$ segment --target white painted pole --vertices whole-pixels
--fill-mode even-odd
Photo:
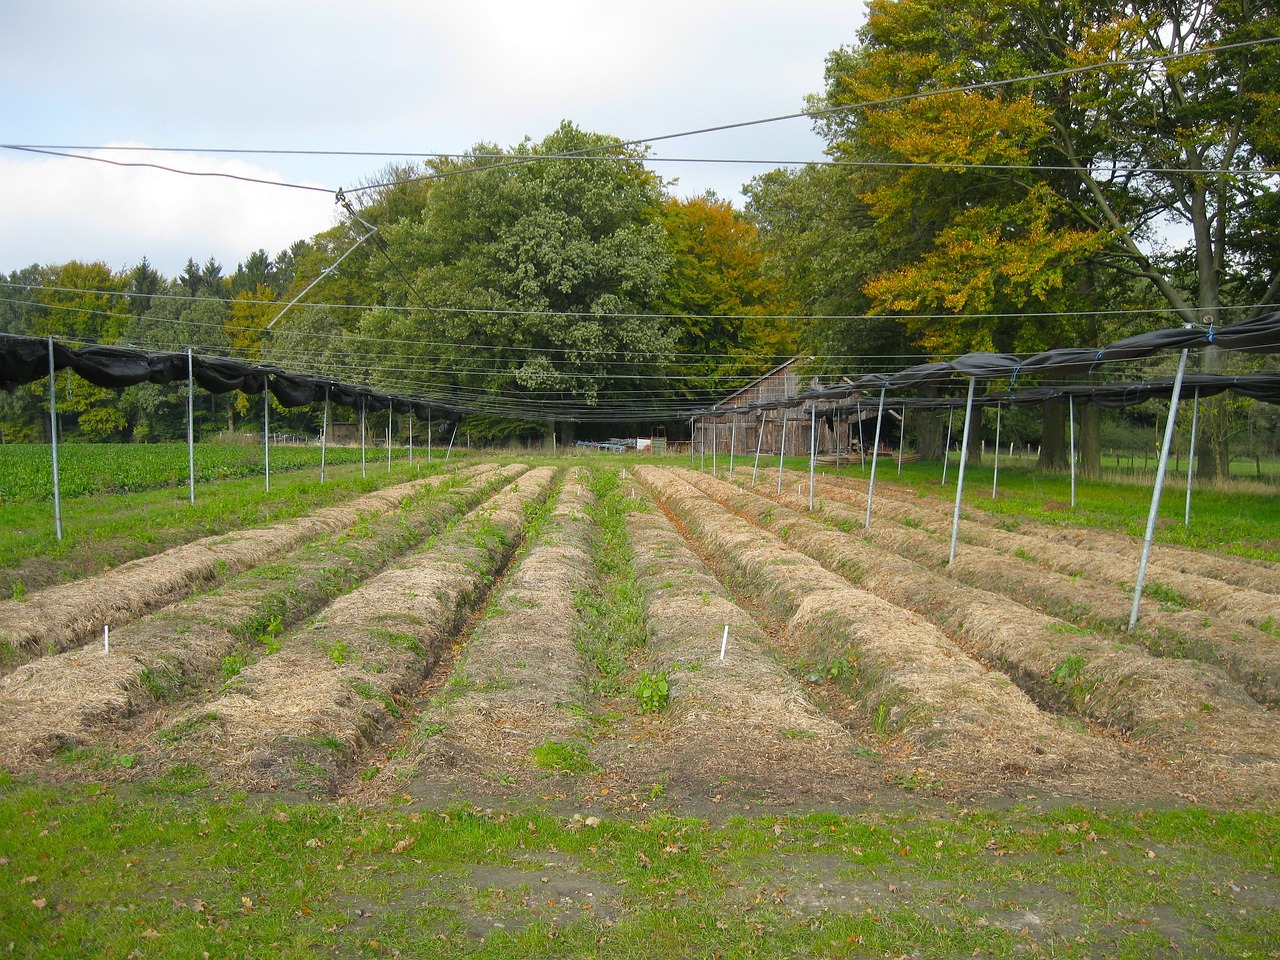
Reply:
[[[457,433],[459,424],[455,424],[454,430],[451,435],[449,445],[446,454],[446,458],[445,462],[448,462]]]
[[[777,484],[777,493],[780,497],[782,491],[783,471],[785,452],[786,431],[787,421],[787,407],[782,407],[782,425]]]
[[[865,446],[863,430],[863,419],[861,415],[861,406],[859,401],[856,407],[858,423],[859,451],[860,457],[860,470],[864,470],[866,465],[865,460]]]
[[[58,429],[56,405],[56,378],[53,337],[49,336],[48,341],[50,408],[50,426],[54,509],[56,537],[60,542],[63,538],[63,528],[61,514],[58,445]]]
[[[903,404],[900,425],[899,451],[897,467],[898,476],[901,476],[903,464],[905,445],[905,422],[907,409],[905,403]]]
[[[194,453],[194,430],[193,415],[194,411],[193,392],[194,385],[192,349],[189,345],[187,353],[188,357],[188,382],[187,427],[189,479],[189,503],[195,504],[195,476]]]
[[[109,631],[109,625],[104,624],[104,654],[110,654]]]
[[[949,563],[953,562],[955,558],[963,488],[971,421],[976,385],[976,377],[971,377],[968,392],[960,461],[958,471],[957,488],[955,500],[949,558]]]
[[[765,431],[765,426],[767,418],[767,411],[761,410],[758,429],[757,448],[755,455],[752,477],[752,486],[754,487],[757,481],[757,477],[762,446],[763,435]]]
[[[367,477],[366,468],[366,447],[365,424],[365,398],[361,395],[361,400],[359,420],[359,426],[361,449],[362,478]]]
[[[726,655],[729,632],[729,625],[725,624],[723,632],[721,650],[719,659],[723,661]]]
[[[1184,349],[1181,355],[1174,381],[1159,463],[1150,506],[1128,628],[1130,632],[1136,625],[1154,533],[1161,495],[1174,429],[1177,406],[1189,351]]]
[[[814,508],[814,492],[816,457],[816,402],[811,405],[811,421],[809,479],[809,509],[811,513]]]
[[[694,469],[696,464],[695,457],[696,418],[691,418],[690,423],[690,469]]]
[[[1191,513],[1192,491],[1198,423],[1198,411],[1200,391],[1198,386],[1194,393],[1193,420],[1191,429],[1186,491],[1184,526],[1189,526]]]
[[[712,472],[713,477],[717,475],[718,457],[717,459],[718,445],[718,418],[712,421],[713,426],[712,435],[712,451],[713,455]]]
[[[410,411],[408,423],[408,461],[411,466],[413,462],[413,423],[415,418],[414,414]]]
[[[705,472],[705,418],[703,418],[698,431],[699,445],[699,468],[700,472]]]
[[[1071,485],[1071,508],[1076,508],[1076,469],[1075,436],[1074,399],[1072,394],[1069,398],[1069,421],[1070,425],[1069,440],[1070,475]]]
[[[954,412],[954,408],[949,408],[947,436],[944,448],[944,463],[941,483],[945,486],[949,460],[949,452],[952,433],[952,428]]]
[[[883,416],[886,387],[882,386],[879,402],[870,476],[868,489],[866,517],[864,527],[869,528],[871,520],[874,489],[880,442],[881,423]]]
[[[269,455],[269,398],[270,394],[265,376],[264,377],[263,389],[264,403],[264,482],[265,490],[269,492],[270,488]]]
[[[1001,417],[1002,405],[997,403],[997,420],[994,451],[994,464],[992,494],[993,499],[997,497],[998,472],[1000,448]]]
[[[389,408],[388,413],[388,420],[386,436],[387,454],[387,471],[390,475],[392,468],[392,425],[393,413]]]
[[[327,438],[329,430],[330,408],[330,385],[326,384],[325,397],[322,418],[321,449],[321,468],[320,475],[321,483],[326,482]]]
[[[428,408],[428,433],[427,456],[428,465],[432,459],[433,425],[433,412],[431,408]]]
[[[734,418],[731,422],[731,437],[730,456],[728,472],[728,478],[732,480],[734,468],[734,461],[736,441],[736,432],[737,414],[733,414]]]
[[[838,469],[840,465],[840,456],[841,452],[840,445],[840,431],[841,421],[839,408],[834,409],[833,422],[833,442],[835,457],[835,467]]]

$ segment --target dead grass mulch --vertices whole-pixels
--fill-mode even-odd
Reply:
[[[528,506],[546,496],[557,471],[545,466],[530,471],[463,518],[429,546],[334,601],[307,627],[282,638],[283,649],[245,668],[222,695],[189,709],[152,737],[167,761],[184,760],[217,766],[221,781],[252,789],[288,789],[328,793],[349,776],[355,762],[390,724],[404,717],[409,699],[437,664],[519,544]],[[190,736],[175,744],[172,731],[193,728]]]
[[[16,770],[38,762],[64,746],[88,744],[110,727],[153,707],[167,712],[169,702],[217,676],[229,654],[252,660],[261,650],[269,627],[277,631],[308,615],[378,570],[484,496],[486,491],[518,475],[525,468],[517,466],[479,476],[435,499],[378,516],[359,531],[321,537],[268,565],[251,570],[213,592],[191,598],[128,625],[111,636],[110,654],[95,645],[33,660],[0,679],[0,765]]]
[[[866,722],[879,731],[899,732],[916,743],[916,759],[930,777],[975,792],[999,791],[1008,783],[1050,785],[1066,793],[1080,790],[1092,796],[1122,796],[1129,793],[1126,778],[1137,774],[1111,741],[1075,732],[1044,712],[1006,678],[988,672],[924,619],[861,589],[706,497],[680,471],[645,467],[637,473],[681,520],[704,548],[738,578],[737,589],[755,594],[786,619],[787,633],[816,659],[841,653],[853,667]]]
[[[1154,658],[1132,645],[1098,635],[1010,602],[1006,597],[959,584],[899,556],[902,545],[893,541],[919,535],[907,529],[878,536],[874,547],[853,536],[834,531],[788,507],[700,475],[692,475],[697,486],[771,529],[786,531],[787,541],[895,604],[918,612],[962,643],[971,654],[1011,675],[1042,704],[1098,722],[1159,749],[1180,771],[1193,770],[1220,791],[1224,780],[1244,799],[1272,796],[1279,785],[1280,749],[1276,718],[1245,695],[1244,691],[1216,669],[1195,662]],[[1009,568],[1009,559],[995,556],[987,573],[994,580]],[[1203,780],[1185,788],[1205,791]]]
[[[38,591],[21,601],[0,601],[0,650],[9,647],[0,658],[0,674],[38,655],[102,638],[104,626],[113,629],[280,556],[317,537],[339,533],[364,517],[380,516],[414,497],[422,487],[436,487],[454,476],[445,474],[393,486],[355,498],[347,503],[317,509],[310,514],[264,527],[208,537],[124,564],[100,575]]]

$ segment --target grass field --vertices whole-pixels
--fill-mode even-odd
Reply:
[[[955,468],[942,486],[940,464],[881,465],[873,530],[861,531],[866,474],[857,464],[819,478],[819,511],[807,513],[807,461],[789,459],[781,498],[770,471],[750,490],[750,461],[738,458],[732,485],[687,470],[688,458],[566,457],[498,468],[473,456],[428,470],[340,467],[322,488],[308,467],[282,475],[268,498],[258,477],[201,486],[195,514],[180,489],[86,495],[69,504],[67,547],[5,533],[9,576],[40,551],[49,584],[90,580],[128,540],[141,555],[219,531],[307,517],[388,484],[430,476],[432,484],[380,515],[364,514],[122,627],[59,655],[30,654],[0,671],[0,728],[8,772],[0,771],[0,957],[217,957],[1280,957],[1280,751],[1275,716],[1280,644],[1258,606],[1280,601],[1277,498],[1264,489],[1203,488],[1184,531],[1180,496],[1162,509],[1161,544],[1188,550],[1151,574],[1167,580],[1134,637],[1108,626],[1110,605],[1123,606],[1133,534],[1145,523],[1150,487],[1116,481],[1079,484],[1073,511],[1068,478],[1001,463],[999,496],[992,501],[990,467],[966,475],[964,564],[943,565]],[[42,518],[47,502],[0,506],[0,517]],[[1069,547],[1085,566],[1064,574],[1051,564]]]

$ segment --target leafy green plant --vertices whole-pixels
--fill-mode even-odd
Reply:
[[[655,673],[642,672],[632,690],[641,713],[659,713],[669,705],[670,695],[670,687],[667,671],[663,670]]]

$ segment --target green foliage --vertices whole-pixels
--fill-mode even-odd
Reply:
[[[637,709],[642,713],[658,713],[666,709],[670,700],[670,687],[667,671],[663,670],[655,673],[642,672],[632,689],[632,693],[637,702]]]

